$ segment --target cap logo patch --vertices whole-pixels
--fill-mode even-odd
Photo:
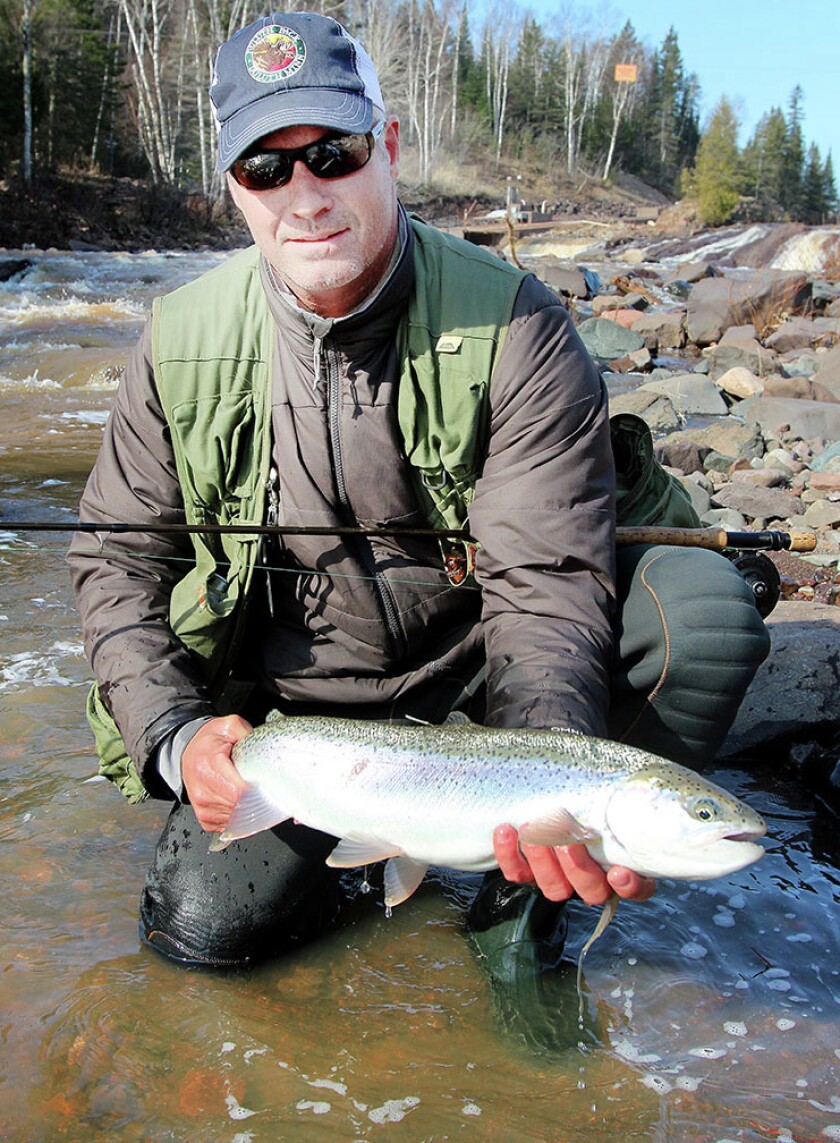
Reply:
[[[247,70],[254,80],[261,83],[271,83],[289,78],[297,73],[305,63],[306,55],[306,46],[301,36],[288,27],[277,25],[263,27],[250,41],[245,52],[245,62]]]

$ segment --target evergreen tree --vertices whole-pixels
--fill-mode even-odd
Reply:
[[[791,94],[787,122],[787,136],[781,162],[780,203],[790,218],[797,219],[801,217],[803,208],[805,149],[802,131],[803,110],[802,105],[803,93],[801,87],[797,85]]]
[[[696,153],[699,137],[698,111],[699,87],[696,77],[685,73],[676,30],[672,27],[666,36],[653,64],[648,98],[647,117],[644,134],[647,145],[646,172],[662,190],[672,191],[676,188],[682,168],[691,164]]]
[[[825,198],[824,168],[817,145],[813,143],[809,146],[803,182],[801,220],[809,224],[818,224],[824,222],[827,214],[827,204]]]
[[[837,190],[834,177],[832,157],[830,151],[825,161],[822,174],[823,180],[823,199],[827,215],[830,217],[836,216],[838,209],[838,199]]]
[[[784,157],[787,146],[788,127],[782,112],[779,108],[773,108],[761,118],[744,150],[744,178],[745,192],[755,197],[762,205],[765,215],[771,219],[781,214]]]
[[[729,220],[739,200],[741,183],[740,156],[737,142],[738,124],[731,105],[724,96],[718,104],[700,141],[693,177],[693,193],[697,200],[701,219],[705,224],[713,226],[722,225]]]

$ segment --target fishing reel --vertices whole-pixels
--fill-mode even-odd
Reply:
[[[752,591],[756,607],[762,618],[766,618],[773,610],[781,595],[781,578],[776,566],[770,558],[759,552],[730,549],[722,552],[733,564]]]

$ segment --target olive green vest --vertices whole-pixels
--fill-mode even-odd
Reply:
[[[153,356],[160,399],[170,430],[188,524],[261,524],[264,520],[271,452],[270,387],[275,329],[259,276],[259,252],[252,247],[196,281],[155,302],[153,313]],[[524,274],[487,252],[414,221],[415,289],[396,336],[401,372],[398,394],[398,420],[420,503],[433,527],[463,527],[486,446],[489,411],[489,384]],[[257,560],[259,535],[193,534],[196,564],[171,592],[170,621],[176,636],[201,659],[217,711],[233,709],[237,696],[225,686],[238,624]],[[148,796],[96,685],[90,692],[87,711],[101,760],[100,769],[131,802]]]

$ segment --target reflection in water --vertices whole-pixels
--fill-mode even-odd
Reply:
[[[378,892],[358,896],[340,926],[315,947],[250,972],[228,975],[179,970],[138,944],[136,914],[139,890],[167,809],[162,803],[130,807],[97,778],[83,709],[88,673],[68,592],[62,536],[0,534],[0,701],[3,796],[0,806],[0,871],[4,888],[0,993],[2,1138],[15,1141],[112,1139],[201,1141],[352,1140],[380,1137],[384,1125],[395,1139],[564,1140],[840,1140],[837,822],[781,768],[727,769],[709,774],[766,815],[770,831],[765,859],[738,874],[709,883],[664,882],[646,905],[624,905],[585,961],[585,1022],[579,1028],[574,962],[598,912],[573,905],[568,970],[546,983],[567,1047],[542,1056],[505,1031],[461,925],[476,879],[434,875],[387,921]],[[101,360],[67,351],[66,384],[26,382],[19,344],[0,350],[0,493],[3,519],[71,518],[113,394],[94,368],[83,382],[79,372]],[[93,303],[110,305],[108,320],[97,309],[90,345],[126,351],[152,291],[150,260],[97,255]],[[55,344],[84,344],[78,312],[62,327],[92,256],[67,256],[52,316],[43,268],[41,327]],[[0,323],[8,341],[23,336],[25,323],[0,294]],[[119,287],[106,283],[109,258]]]

